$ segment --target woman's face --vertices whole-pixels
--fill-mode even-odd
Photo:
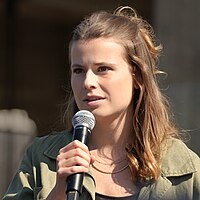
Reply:
[[[77,41],[72,44],[71,53],[71,82],[72,88],[77,105],[80,110],[86,109],[90,111],[97,117],[119,116],[119,115],[128,111],[132,112],[133,106],[131,105],[133,93],[133,82],[132,69],[130,65],[125,61],[125,51],[123,47],[118,43],[114,40],[110,38],[99,38],[86,41]]]

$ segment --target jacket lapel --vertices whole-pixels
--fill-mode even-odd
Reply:
[[[169,139],[166,144],[163,148],[164,149],[163,158],[161,162],[161,173],[163,177],[170,177],[177,176],[181,176],[193,173],[197,171],[193,162],[192,155],[191,157],[190,149],[181,141],[177,139]]]
[[[57,134],[52,133],[50,136],[53,136],[54,138],[53,142],[50,144],[44,152],[44,155],[52,159],[56,159],[57,155],[59,154],[59,150],[66,145],[72,140],[72,135],[68,133],[65,131],[62,132]],[[55,138],[54,136],[55,134]]]
[[[46,150],[45,149],[44,155],[52,159],[56,160],[57,155],[59,154],[59,150],[66,145],[72,141],[72,134],[68,133],[65,131],[56,135],[54,141],[50,144]],[[84,178],[83,183],[84,188],[86,189],[92,198],[94,200],[95,198],[95,182],[90,172],[86,174],[85,174]]]
[[[163,146],[163,152],[161,164],[161,175],[157,181],[149,187],[151,188],[149,193],[149,196],[147,197],[148,191],[145,198],[139,198],[142,199],[147,199],[156,200],[163,199],[167,192],[172,186],[172,182],[170,181],[170,177],[179,177],[190,174],[194,172],[196,172],[196,170],[191,157],[190,151],[183,142],[177,139],[169,139]]]

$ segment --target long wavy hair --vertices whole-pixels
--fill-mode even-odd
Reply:
[[[161,146],[163,142],[169,135],[176,136],[177,131],[170,115],[168,102],[164,95],[161,92],[157,82],[156,75],[162,72],[157,69],[158,58],[162,49],[161,45],[156,45],[153,29],[147,22],[137,15],[136,11],[130,7],[126,6],[124,7],[120,7],[113,13],[102,11],[95,12],[85,18],[75,29],[69,45],[69,56],[70,54],[71,46],[74,41],[81,40],[89,40],[102,37],[107,38],[116,38],[125,49],[127,62],[133,67],[135,83],[138,86],[133,93],[133,119],[132,123],[133,133],[133,139],[129,146],[125,147],[131,171],[134,178],[141,183],[144,183],[148,180],[157,180],[160,174],[160,162],[162,149]],[[71,118],[78,110],[72,92],[68,102],[68,107],[66,111],[67,123],[68,128],[71,128]]]

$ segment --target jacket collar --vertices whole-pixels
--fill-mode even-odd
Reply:
[[[44,156],[45,155],[50,158],[55,159],[56,159],[57,155],[59,154],[59,150],[67,144],[72,140],[72,134],[70,134],[65,131],[56,133],[55,132],[49,135],[49,137],[53,137],[51,139],[52,141],[50,145],[48,146],[44,152]]]
[[[197,171],[195,167],[191,152],[182,141],[179,140],[174,138],[171,138],[166,140],[165,144],[163,144],[163,151],[161,163],[161,175],[158,179],[157,181],[152,184],[149,184],[141,189],[140,194],[138,199],[150,199],[152,200],[163,199],[167,191],[171,188],[172,184],[172,183],[169,178],[170,177],[176,177],[185,175],[190,174]]]
[[[183,142],[179,140],[174,138],[169,138],[163,146],[164,151],[163,152],[163,158],[161,162],[161,175],[164,177],[176,176],[180,176],[192,173],[197,171],[197,169],[195,167],[191,154],[190,150]]]
[[[56,134],[56,133],[51,134],[50,137],[53,136],[51,146],[50,144],[44,152],[44,155],[52,159],[56,160],[57,155],[59,154],[59,150],[67,144],[72,141],[72,134],[68,133],[65,131],[61,132]],[[95,199],[95,181],[90,172],[86,173],[88,174],[85,174],[83,182],[83,185],[87,191],[88,191],[91,196],[93,200]]]

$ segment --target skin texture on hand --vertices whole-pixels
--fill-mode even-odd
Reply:
[[[57,174],[55,187],[53,188],[48,197],[47,200],[54,200],[59,199],[59,200],[63,199],[64,200],[66,197],[65,191],[66,187],[66,181],[67,177],[73,174],[82,172],[84,173],[88,172],[90,166],[94,161],[94,156],[91,155],[87,146],[79,141],[75,140],[70,143],[61,149],[60,148],[59,154],[57,157]]]

